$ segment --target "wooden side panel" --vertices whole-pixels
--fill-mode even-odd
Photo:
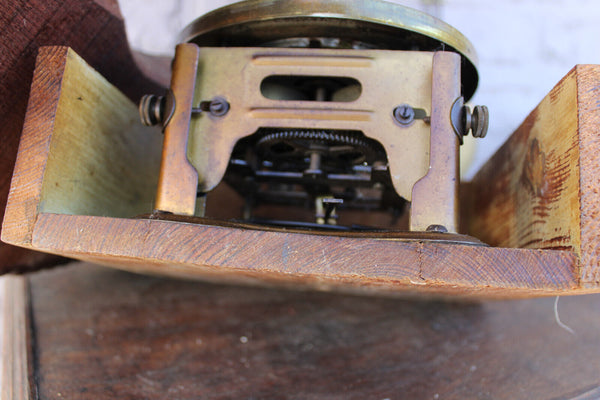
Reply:
[[[134,105],[119,91],[92,69],[70,49],[66,55],[66,66],[61,87],[61,93],[54,121],[51,145],[45,170],[38,211],[65,214],[129,217],[144,213],[152,212],[159,171],[162,138],[158,128],[147,128],[141,124]]]
[[[578,65],[552,90],[511,137],[477,174],[472,182],[467,208],[472,212],[466,216],[468,233],[493,246],[569,250],[573,251],[580,259],[580,270],[578,274],[582,287],[593,288],[600,286],[600,167],[600,65]]]
[[[436,243],[404,242],[367,238],[354,238],[242,229],[154,220],[137,220],[49,214],[39,214],[33,237],[34,246],[42,250],[132,271],[222,282],[284,286],[376,294],[418,294],[422,296],[473,296],[485,298],[535,296],[571,293],[579,287],[575,275],[577,260],[571,252],[516,249],[502,249],[478,246]]]
[[[580,181],[579,138],[577,90],[578,69],[574,69],[549,93],[510,138],[473,178],[468,219],[468,233],[493,246],[543,249],[572,250],[579,256],[581,250],[580,227]]]
[[[132,100],[137,101],[144,93],[161,91],[160,87],[140,73],[131,55],[126,38],[124,25],[116,0],[0,0],[0,46],[1,50],[0,78],[0,114],[3,120],[0,129],[0,220],[3,216],[28,101],[28,97],[38,48],[45,45],[69,45]],[[18,248],[0,243],[0,273],[15,269],[28,270],[47,262],[49,258]]]
[[[33,226],[37,217],[44,171],[54,127],[54,118],[61,91],[60,89],[66,62],[66,55],[69,50],[65,47],[42,48],[38,57],[38,64],[46,67],[38,68],[35,73],[32,84],[32,89],[19,150],[7,203],[7,212],[5,213],[1,232],[3,241],[21,246],[30,246]]]
[[[580,177],[581,209],[581,279],[584,286],[597,288],[600,284],[600,67],[595,65],[580,65],[576,67],[578,83],[579,127]]]
[[[18,159],[16,165],[2,231],[2,240],[22,246],[29,246],[33,228],[39,212],[93,215],[132,216],[151,211],[158,174],[160,159],[161,136],[157,129],[144,127],[139,123],[135,106],[71,50],[64,47],[49,47],[41,50],[33,84],[31,97]]]

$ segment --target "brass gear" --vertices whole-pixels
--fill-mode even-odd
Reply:
[[[375,141],[365,137],[361,132],[328,130],[290,130],[278,130],[265,133],[256,141],[256,149],[258,154],[266,158],[283,159],[290,160],[290,158],[302,158],[310,151],[320,151],[327,157],[335,159],[343,159],[353,165],[364,162],[371,165],[377,161],[385,161],[385,153],[381,145]]]

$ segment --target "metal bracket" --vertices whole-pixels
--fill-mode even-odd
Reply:
[[[418,181],[413,187],[410,214],[410,231],[416,231],[457,232],[458,218],[458,141],[451,135],[452,124],[448,117],[452,108],[452,102],[460,93],[460,82],[461,70],[460,59],[455,53],[445,52],[435,52],[433,59],[432,90],[432,98],[435,103],[431,113],[430,167],[427,175]]]
[[[172,105],[177,108],[165,126],[162,158],[158,186],[155,209],[182,215],[194,215],[196,210],[196,203],[198,180],[198,173],[188,160],[187,151],[190,123],[199,55],[199,47],[194,44],[179,44],[176,49],[176,53],[171,84],[171,88],[174,100]]]

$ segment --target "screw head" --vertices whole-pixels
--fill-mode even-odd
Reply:
[[[394,117],[397,122],[402,125],[410,125],[414,120],[415,114],[414,110],[410,105],[406,104],[401,104],[394,109],[393,114]]]
[[[220,97],[216,97],[210,102],[209,107],[209,111],[213,116],[217,116],[219,117],[224,115],[228,112],[230,107],[228,102],[224,98]]]
[[[447,233],[448,231],[446,227],[442,225],[432,224],[433,225],[429,225],[426,229],[426,232]]]

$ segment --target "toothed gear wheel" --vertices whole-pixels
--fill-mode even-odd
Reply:
[[[353,164],[364,162],[371,164],[372,162],[385,159],[385,155],[378,143],[357,132],[314,130],[283,130],[266,133],[257,141],[256,146],[259,154],[268,159],[283,159],[304,158],[309,152],[318,151],[329,159],[349,162]]]

